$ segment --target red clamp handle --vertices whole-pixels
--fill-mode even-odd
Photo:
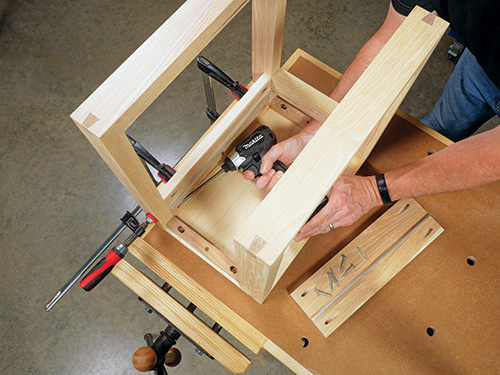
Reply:
[[[237,100],[239,101],[244,94],[245,93],[248,91],[248,88],[243,85],[239,83],[238,82],[239,91],[245,91],[243,92],[235,93],[235,92],[231,90],[230,92],[233,97]]]
[[[110,250],[106,257],[100,260],[80,283],[79,285],[86,291],[89,292],[99,284],[111,271],[114,266],[123,258],[125,254],[116,249],[116,247]]]

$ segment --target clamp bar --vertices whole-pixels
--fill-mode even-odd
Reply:
[[[80,268],[56,294],[52,298],[45,306],[45,309],[48,313],[53,307],[69,290],[77,281],[91,266],[106,250],[118,237],[122,233],[125,228],[127,228],[126,224],[122,222],[113,232],[102,244],[88,259]],[[135,217],[142,211],[141,207],[139,205],[134,208],[131,214]]]

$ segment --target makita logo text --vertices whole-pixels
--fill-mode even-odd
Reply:
[[[249,142],[248,143],[243,145],[242,147],[246,150],[247,150],[260,140],[264,138],[265,137],[261,134],[259,134]]]

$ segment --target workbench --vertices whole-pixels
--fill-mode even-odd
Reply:
[[[145,212],[152,214],[159,222],[129,246],[127,258],[117,263],[112,273],[147,303],[232,372],[244,373],[250,360],[190,312],[132,264],[134,256],[254,353],[265,349],[297,374],[366,373],[497,373],[500,366],[500,324],[496,318],[500,305],[496,292],[500,282],[498,251],[500,200],[498,183],[469,191],[423,197],[416,200],[444,232],[419,255],[420,247],[401,267],[379,266],[374,274],[381,282],[369,285],[362,304],[353,299],[348,319],[324,336],[290,295],[305,281],[375,221],[387,208],[376,208],[354,224],[295,244],[293,238],[341,173],[368,175],[386,172],[444,148],[451,142],[397,109],[447,27],[447,23],[417,6],[339,104],[328,97],[340,79],[340,74],[300,49],[280,68],[285,9],[285,0],[252,0],[253,21],[252,83],[242,100],[231,105],[177,165],[177,171],[167,183],[156,187],[130,144],[124,132],[187,65],[249,0],[214,0],[206,2],[188,1],[168,20],[71,115],[75,122]],[[220,168],[222,158],[258,126],[267,124],[281,141],[299,132],[311,118],[325,122],[268,196],[237,173],[224,174],[180,206],[181,199]]]
[[[203,260],[160,227],[156,227],[147,234],[145,241],[157,250],[157,255],[168,259],[211,293],[223,304],[257,330],[262,347],[298,374],[351,374],[374,373],[423,374],[496,373],[500,367],[500,323],[498,319],[500,275],[499,240],[500,185],[497,183],[474,190],[436,195],[416,199],[445,229],[444,233],[329,337],[325,338],[303,312],[289,294],[329,259],[372,223],[386,208],[375,209],[350,227],[336,229],[330,233],[312,238],[290,266],[264,303],[260,305]],[[419,159],[452,143],[399,110],[358,174],[365,175],[385,172]],[[341,74],[324,71],[299,55],[308,56],[299,50],[294,57],[295,63],[290,65],[290,72],[324,93],[331,93]],[[276,114],[304,121],[302,117],[286,112],[294,109],[287,103],[276,102],[272,107]]]

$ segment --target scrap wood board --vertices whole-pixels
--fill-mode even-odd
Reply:
[[[406,199],[400,201],[396,204],[357,237],[347,246],[333,257],[291,294],[294,299],[326,338],[357,310],[439,235],[444,231],[422,207],[412,199]]]

